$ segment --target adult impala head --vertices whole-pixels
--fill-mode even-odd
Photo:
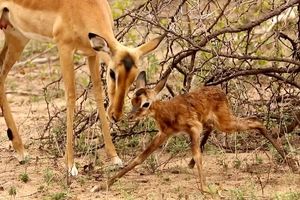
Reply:
[[[110,104],[108,109],[108,113],[111,120],[117,121],[121,118],[123,109],[124,99],[127,93],[130,86],[136,78],[139,71],[138,67],[140,59],[145,55],[149,53],[158,47],[165,35],[156,38],[140,46],[135,48],[125,47],[119,43],[115,44],[109,44],[105,39],[98,35],[91,33],[90,32],[89,37],[93,48],[98,51],[105,51],[111,55],[111,60],[107,70],[108,74],[107,79]]]

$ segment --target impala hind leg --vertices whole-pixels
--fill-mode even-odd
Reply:
[[[202,154],[204,151],[204,147],[213,129],[213,126],[212,125],[209,125],[205,126],[205,128],[202,135],[204,135],[201,137],[200,148]],[[195,160],[192,158],[189,163],[188,166],[190,169],[194,168],[195,164]],[[199,134],[201,134],[200,132]]]
[[[27,154],[25,151],[22,140],[20,136],[11,112],[5,92],[5,88],[4,84],[7,76],[12,67],[20,56],[24,48],[29,40],[22,35],[18,32],[10,27],[5,31],[5,43],[1,53],[0,54],[0,64],[2,64],[1,68],[0,81],[0,106],[2,110],[5,121],[8,128],[7,133],[9,140],[11,140],[13,147],[17,153],[17,158],[20,162],[24,161]]]
[[[219,119],[218,128],[219,130],[227,133],[243,131],[252,130],[252,129],[257,130],[271,143],[282,157],[283,159],[287,159],[286,158],[287,153],[286,152],[281,145],[276,142],[267,132],[266,128],[265,127],[256,117],[238,118],[234,116],[227,117],[225,118],[221,118],[224,116],[220,116]],[[288,163],[293,170],[294,170],[289,161],[288,162]]]
[[[99,119],[100,117],[101,122],[103,135],[105,146],[106,153],[108,157],[112,159],[113,164],[118,165],[116,166],[122,167],[123,165],[122,161],[119,157],[116,152],[115,147],[112,141],[112,138],[110,134],[109,125],[106,115],[105,106],[104,108],[103,88],[101,79],[100,75],[99,64],[99,57],[97,56],[90,56],[92,57],[88,57],[88,63],[92,80],[94,93],[98,109]]]
[[[192,149],[193,159],[195,162],[197,167],[199,179],[199,182],[200,190],[203,191],[204,184],[204,180],[202,170],[202,154],[200,148],[199,149],[200,143],[200,136],[199,131],[201,134],[202,130],[202,126],[200,124],[199,127],[195,127],[191,128],[190,136],[192,144]]]
[[[65,92],[67,111],[66,115],[67,119],[67,132],[66,155],[66,162],[68,170],[69,175],[75,176],[78,175],[78,171],[75,165],[74,158],[74,154],[73,145],[74,147],[73,139],[74,135],[73,134],[73,129],[74,113],[76,100],[75,85],[75,75],[73,63],[73,56],[74,52],[72,47],[71,49],[68,45],[60,44],[59,43],[58,47],[60,59],[61,70],[65,88]]]

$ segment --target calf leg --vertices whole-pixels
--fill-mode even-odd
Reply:
[[[234,132],[244,131],[254,129],[259,131],[274,147],[282,157],[285,161],[286,159],[288,164],[294,172],[296,169],[292,163],[286,156],[287,154],[283,147],[279,144],[268,134],[266,129],[264,125],[255,117],[239,118],[232,116],[222,120],[219,120],[218,128],[222,131],[227,133]]]
[[[200,183],[200,190],[203,191],[204,181],[203,182],[202,169],[202,155],[199,147],[200,145],[200,136],[199,132],[203,131],[202,130],[202,128],[193,127],[191,130],[190,134],[192,145],[192,150],[193,158],[196,164],[198,170],[198,174]]]
[[[209,125],[205,126],[205,127],[202,138],[201,137],[200,148],[200,149],[203,154],[204,148],[204,147],[213,129],[214,128],[210,125]],[[190,169],[194,168],[195,164],[195,162],[193,158],[192,158],[189,163],[188,165]]]
[[[111,178],[108,181],[107,186],[110,187],[113,183],[124,175],[129,171],[131,170],[136,166],[144,162],[144,160],[160,146],[168,137],[166,134],[159,132],[145,150],[138,156],[134,159],[126,166],[115,175]]]

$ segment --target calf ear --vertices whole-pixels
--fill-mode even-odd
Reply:
[[[146,86],[146,73],[145,71],[141,71],[137,77],[136,82],[136,89],[145,88]]]
[[[111,53],[111,51],[106,40],[102,37],[94,33],[89,33],[88,35],[90,43],[93,49],[97,51],[102,51],[107,53]]]
[[[168,77],[170,73],[168,73],[165,77],[160,80],[155,87],[154,90],[156,93],[157,94],[164,88],[168,79]]]

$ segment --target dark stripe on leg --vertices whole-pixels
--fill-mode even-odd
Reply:
[[[7,130],[7,135],[10,141],[14,140],[13,139],[13,134],[11,129],[9,127]]]

